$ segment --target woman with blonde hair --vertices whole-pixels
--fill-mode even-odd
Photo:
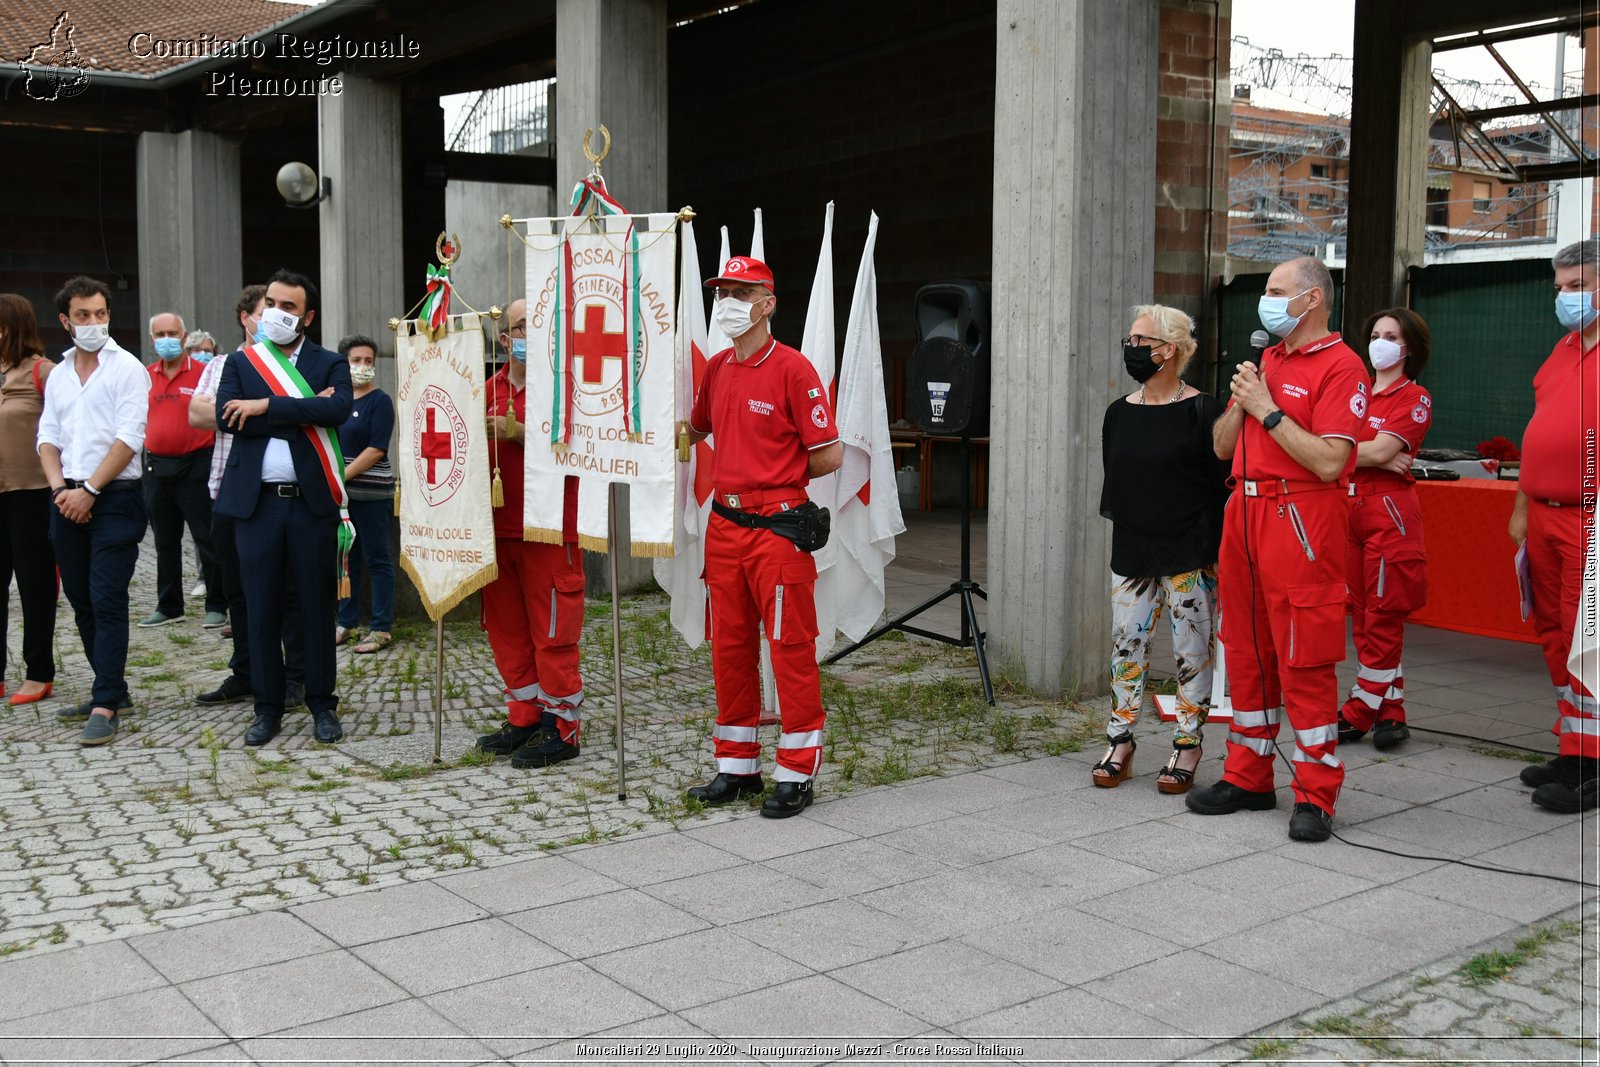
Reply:
[[[1096,786],[1114,787],[1129,778],[1136,744],[1132,732],[1143,706],[1151,633],[1164,605],[1169,615],[1178,681],[1173,753],[1155,779],[1159,791],[1173,795],[1189,791],[1201,756],[1201,730],[1209,710],[1212,678],[1216,572],[1227,471],[1212,450],[1212,427],[1222,408],[1216,398],[1188,385],[1179,377],[1196,350],[1193,319],[1178,308],[1146,304],[1133,309],[1134,320],[1122,342],[1125,367],[1140,388],[1108,406],[1102,429],[1104,480],[1100,511],[1112,524],[1113,704],[1108,725],[1109,750],[1091,771]]]

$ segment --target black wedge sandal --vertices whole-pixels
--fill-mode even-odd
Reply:
[[[1164,768],[1156,775],[1156,783],[1159,792],[1170,795],[1179,795],[1188,792],[1193,785],[1195,773],[1203,756],[1203,748],[1199,745],[1173,745],[1173,752]],[[1195,768],[1185,769],[1177,766],[1179,758],[1192,749],[1197,753]]]
[[[1137,747],[1136,741],[1130,736],[1124,739],[1112,741],[1104,758],[1092,767],[1092,780],[1097,787],[1114,788],[1131,776],[1131,766],[1133,755]],[[1114,759],[1117,748],[1124,743],[1130,746],[1126,757],[1119,762]]]

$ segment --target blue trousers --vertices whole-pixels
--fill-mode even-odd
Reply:
[[[392,498],[374,500],[350,500],[348,510],[356,530],[356,539],[349,558],[349,574],[351,582],[351,596],[339,600],[337,624],[347,629],[355,628],[359,620],[361,577],[364,568],[371,576],[370,627],[372,631],[390,632],[393,626],[395,586],[394,568],[390,552],[389,533],[393,504]]]
[[[94,503],[89,523],[79,525],[63,517],[52,505],[50,512],[50,535],[64,590],[74,611],[77,628],[94,675],[92,699],[96,706],[110,708],[129,695],[125,677],[128,643],[130,587],[147,521],[145,504],[138,481],[118,480],[106,488]]]

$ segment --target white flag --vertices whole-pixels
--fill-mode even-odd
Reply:
[[[832,400],[835,362],[834,284],[832,262],[832,238],[834,205],[831,201],[826,205],[823,237],[805,322],[801,349],[816,370],[824,391]],[[813,554],[818,572],[818,580],[815,587],[815,602],[818,627],[817,656],[819,662],[830,651],[835,641],[835,602],[839,594],[837,574],[833,567],[837,550],[836,543],[830,538],[829,543]],[[807,491],[810,499],[822,507],[833,509],[836,504],[836,474],[830,474],[810,480]]]
[[[854,291],[840,371],[836,419],[844,449],[843,463],[837,475],[832,538],[837,547],[834,568],[838,589],[850,591],[836,603],[836,624],[852,640],[859,640],[878,622],[885,604],[884,571],[895,555],[894,537],[905,530],[896,487],[883,374],[873,259],[879,218],[873,212]]]
[[[674,557],[654,560],[654,578],[671,598],[670,619],[692,650],[705,640],[707,590],[702,577],[704,568],[705,530],[710,510],[710,468],[712,445],[709,437],[692,448],[690,462],[678,464],[675,496],[677,512],[674,527]],[[691,222],[684,222],[681,231],[681,278],[675,358],[677,373],[676,418],[687,421],[708,356],[707,325],[696,242]]]
[[[754,221],[750,257],[762,262],[766,261],[764,249],[763,216],[762,211],[759,207],[754,209]],[[721,268],[719,263],[719,273]]]
[[[1600,534],[1600,527],[1591,528],[1580,594],[1579,609],[1576,616],[1568,662],[1569,682],[1576,682],[1590,696],[1600,696],[1600,592],[1597,588],[1597,538]]]

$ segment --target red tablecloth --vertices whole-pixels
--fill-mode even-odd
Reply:
[[[1520,618],[1520,598],[1514,570],[1515,548],[1506,534],[1518,484],[1512,480],[1465,479],[1455,482],[1419,482],[1416,486],[1422,508],[1427,556],[1428,598],[1424,607],[1410,615],[1411,623],[1509,640],[1538,643],[1531,625]]]

